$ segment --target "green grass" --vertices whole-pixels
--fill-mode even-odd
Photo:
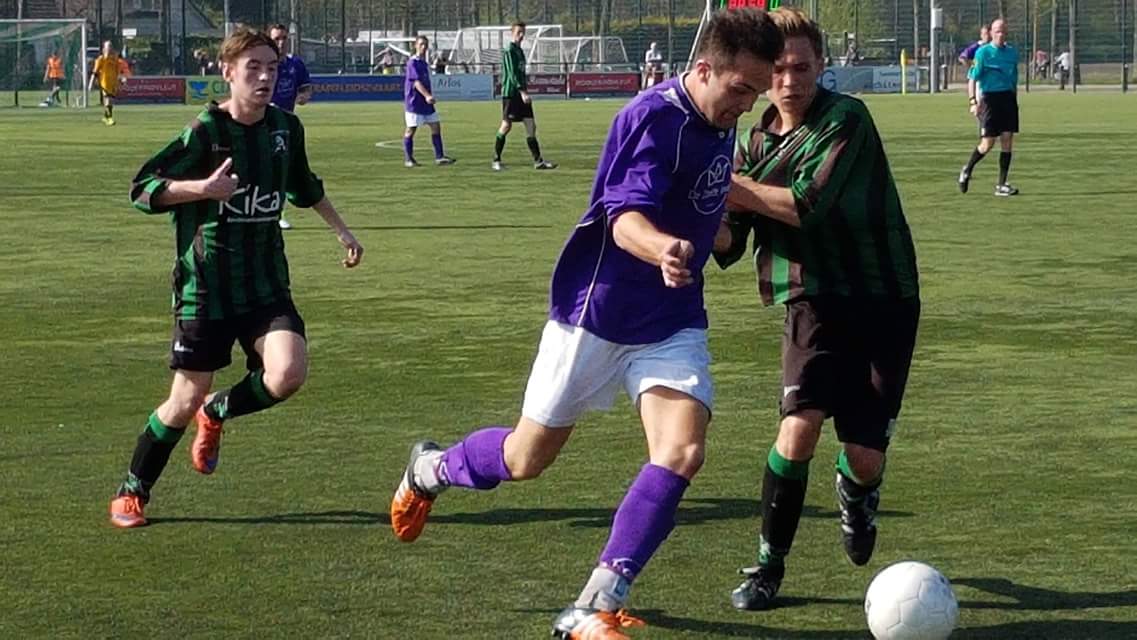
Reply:
[[[308,323],[312,366],[307,388],[285,405],[232,423],[217,475],[196,476],[181,446],[156,490],[149,529],[119,532],[106,523],[106,509],[146,417],[168,390],[170,228],[164,217],[146,217],[127,206],[128,183],[140,164],[194,115],[191,107],[119,108],[117,128],[100,125],[98,111],[0,111],[0,392],[2,452],[0,638],[223,637],[523,638],[544,636],[554,613],[574,598],[606,537],[611,513],[644,457],[643,438],[629,405],[587,418],[558,462],[541,479],[480,494],[453,491],[440,500],[426,534],[412,546],[396,542],[385,513],[411,441],[428,434],[448,443],[479,424],[513,422],[544,318],[547,281],[560,246],[586,203],[597,152],[617,101],[539,103],[541,144],[562,169],[540,175],[528,169],[521,134],[510,137],[504,175],[488,171],[496,104],[445,104],[445,136],[456,167],[403,170],[400,151],[372,146],[401,135],[399,104],[305,107],[311,161],[368,251],[359,270],[344,271],[335,241],[311,213],[291,210],[287,241],[298,306]],[[830,468],[837,446],[828,428],[817,457],[781,608],[757,615],[734,612],[726,597],[754,553],[761,462],[775,435],[781,311],[759,307],[749,268],[708,269],[707,293],[718,400],[706,466],[686,495],[679,526],[638,582],[632,606],[653,625],[639,638],[866,638],[861,599],[872,573],[893,561],[912,558],[932,562],[954,580],[961,607],[959,638],[1137,638],[1134,517],[1137,506],[1137,283],[1132,232],[1137,205],[1136,97],[1090,94],[1024,96],[1012,178],[1024,193],[1015,199],[994,199],[995,156],[980,165],[968,196],[957,193],[954,180],[975,139],[960,96],[870,97],[917,242],[925,301],[919,344],[885,486],[878,551],[869,567],[853,569],[840,551]],[[233,367],[218,377],[229,385],[242,374]]]

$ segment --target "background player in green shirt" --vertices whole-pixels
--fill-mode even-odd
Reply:
[[[521,44],[525,36],[526,23],[516,22],[511,27],[512,40],[502,52],[502,118],[495,142],[494,158],[491,165],[494,171],[500,171],[504,168],[501,158],[507,136],[511,129],[513,122],[523,122],[526,129],[527,143],[534,161],[534,167],[539,170],[555,169],[557,165],[543,159],[536,135],[536,129],[531,99],[527,91],[526,60]]]
[[[279,58],[277,47],[267,34],[241,28],[224,41],[220,53],[223,77],[231,86],[231,99],[219,105],[212,103],[178,137],[143,166],[133,184],[131,195],[134,206],[147,213],[172,212],[177,255],[173,272],[175,321],[170,360],[174,376],[169,398],[152,413],[137,443],[128,473],[109,509],[112,525],[127,528],[145,525],[144,505],[188,423],[196,416],[197,431],[191,450],[192,466],[204,475],[214,472],[218,457],[222,424],[227,419],[266,409],[293,395],[306,380],[307,360],[304,323],[292,302],[283,239],[278,223],[286,197],[296,207],[312,207],[335,232],[348,253],[342,263],[349,268],[359,264],[363,250],[324,193],[322,182],[308,168],[302,127],[295,115],[270,106]],[[228,366],[233,342],[239,341],[247,356],[248,374],[235,386],[208,396],[216,371]]]
[[[860,100],[820,88],[816,82],[823,68],[820,28],[797,9],[780,8],[770,13],[785,38],[785,48],[775,62],[770,106],[746,139],[741,139],[727,210],[731,211],[716,239],[716,257],[724,267],[744,255],[748,235],[754,231],[760,292],[764,304],[784,303],[787,317],[782,346],[781,422],[775,444],[767,456],[762,487],[762,518],[756,566],[743,570],[746,580],[732,593],[732,604],[739,609],[769,609],[781,583],[804,503],[809,465],[826,419],[832,416],[842,449],[836,463],[836,486],[844,548],[854,565],[867,564],[876,543],[875,521],[886,451],[895,427],[915,342],[920,307],[914,246],[879,135],[866,107]]]

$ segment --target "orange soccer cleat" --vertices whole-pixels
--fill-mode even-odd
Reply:
[[[203,407],[198,409],[195,418],[197,429],[190,450],[191,460],[193,468],[201,474],[213,474],[218,461],[223,422],[219,420],[214,420],[207,415]]]

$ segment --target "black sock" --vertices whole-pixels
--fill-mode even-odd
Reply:
[[[232,387],[217,393],[204,407],[205,414],[216,420],[224,420],[243,415],[254,413],[278,404],[281,400],[274,398],[264,386],[263,377],[263,370],[251,371],[238,383]]]
[[[965,173],[970,174],[975,166],[985,157],[986,153],[981,153],[978,149],[974,149],[972,154],[965,168]]]
[[[111,116],[111,110],[109,105],[104,105],[104,118],[110,118]]]
[[[999,158],[999,185],[1006,185],[1007,177],[1012,157],[1012,152],[1002,151]]]
[[[502,152],[504,148],[506,139],[506,134],[498,132],[495,139],[494,158],[495,161],[500,161]]]
[[[762,524],[757,563],[762,566],[781,567],[792,546],[803,508],[808,479],[808,462],[791,461],[784,458],[772,447],[765,468],[762,492]]]
[[[170,455],[185,431],[185,427],[175,428],[162,423],[154,412],[150,415],[147,426],[139,437],[131,462],[128,476],[119,489],[118,494],[130,493],[141,497],[145,503],[149,501],[151,489],[157,481],[168,462]]]
[[[542,158],[538,141],[536,137],[527,137],[526,141],[535,163],[536,162],[540,162]]]

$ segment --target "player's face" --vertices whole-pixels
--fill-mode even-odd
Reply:
[[[808,38],[799,36],[786,39],[783,51],[773,65],[773,81],[768,97],[781,113],[802,114],[807,110],[816,93],[818,77],[822,70],[821,61],[815,52]]]
[[[990,33],[988,27],[985,26],[981,28],[979,39],[980,41],[985,43],[990,41]]]
[[[288,39],[288,32],[280,29],[272,29],[270,32],[270,37],[276,44],[281,56],[285,55]]]
[[[103,55],[109,56],[114,54],[114,50],[113,46],[111,42],[107,41],[108,42],[104,42],[102,50]]]
[[[416,40],[416,53],[421,57],[425,57],[429,46],[427,41],[423,39]]]
[[[715,65],[701,58],[696,64],[696,75],[703,99],[697,102],[705,115],[715,126],[726,129],[733,128],[744,113],[751,111],[757,98],[770,87],[772,65],[747,53],[738,53],[729,65],[721,64]]]
[[[512,37],[514,42],[520,45],[525,36],[525,32],[523,28],[518,27],[512,29]]]
[[[279,60],[275,51],[269,45],[262,45],[244,52],[232,63],[223,63],[222,72],[225,79],[231,86],[231,96],[236,100],[249,102],[254,106],[267,106],[271,101],[275,84]]]
[[[1006,41],[1006,23],[1002,20],[996,20],[991,26],[990,30],[991,40],[996,46],[1003,46]]]

